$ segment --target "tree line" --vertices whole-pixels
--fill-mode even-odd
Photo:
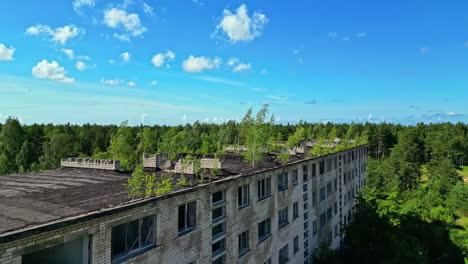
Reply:
[[[316,255],[317,263],[340,263],[352,261],[363,263],[462,263],[468,252],[468,231],[460,226],[459,220],[468,217],[468,188],[458,173],[468,164],[468,125],[461,123],[418,124],[413,126],[405,126],[398,124],[353,123],[347,124],[320,123],[274,124],[274,116],[268,117],[268,106],[264,106],[255,116],[250,109],[240,122],[228,121],[222,124],[210,124],[198,122],[176,126],[154,125],[129,126],[127,122],[118,125],[104,125],[86,124],[82,125],[22,124],[15,118],[8,118],[0,127],[0,175],[59,168],[61,158],[74,157],[88,157],[120,160],[124,169],[133,170],[140,161],[143,153],[198,153],[203,154],[223,152],[226,145],[248,145],[248,152],[244,153],[246,159],[254,165],[268,146],[269,150],[276,150],[272,142],[283,141],[289,149],[305,139],[311,139],[323,142],[337,138],[342,139],[344,148],[350,141],[354,144],[368,143],[367,181],[368,185],[361,193],[355,216],[342,231],[345,235],[342,247],[337,251],[320,250]],[[324,148],[314,146],[311,155],[324,154]]]

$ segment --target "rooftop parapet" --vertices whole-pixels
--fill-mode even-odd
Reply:
[[[192,160],[189,161],[179,160],[175,166],[175,172],[177,173],[194,174],[195,172],[194,165],[194,161]],[[208,158],[203,158],[201,159],[200,160],[200,169],[222,169],[222,162],[220,159]]]
[[[147,153],[143,154],[143,163],[144,167],[149,168],[154,168],[158,167],[160,168],[164,166],[166,161],[169,160],[169,153],[158,153],[153,156],[150,156],[150,154],[145,154]]]
[[[225,147],[225,150],[228,152],[246,152],[248,150],[246,146],[242,145],[229,145]]]
[[[85,168],[97,169],[108,170],[119,170],[120,168],[120,161],[118,160],[95,159],[85,158],[68,158],[66,159],[62,159],[61,162],[61,167]]]

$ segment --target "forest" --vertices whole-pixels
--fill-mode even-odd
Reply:
[[[272,141],[286,141],[289,146],[303,139],[328,140],[339,138],[355,144],[369,143],[369,155],[367,165],[367,187],[361,191],[353,220],[342,231],[345,235],[341,249],[334,251],[327,250],[325,246],[315,253],[317,263],[468,263],[468,185],[463,180],[468,178],[468,125],[461,123],[418,124],[411,126],[383,123],[357,123],[343,124],[323,123],[273,124],[274,116],[268,122],[266,116],[268,109],[264,107],[255,117],[250,109],[241,122],[229,121],[221,124],[196,123],[176,126],[154,125],[129,126],[127,122],[118,125],[22,124],[15,118],[8,118],[0,127],[0,175],[58,168],[62,157],[88,157],[120,160],[123,168],[130,170],[138,164],[143,153],[169,152],[200,153],[221,153],[226,145],[244,144],[260,146]]]

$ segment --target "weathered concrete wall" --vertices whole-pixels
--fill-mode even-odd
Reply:
[[[70,158],[66,159],[62,159],[61,162],[61,166],[64,167],[86,168],[100,169],[107,170],[119,170],[120,168],[120,162],[117,160],[94,159],[75,158]]]
[[[328,233],[332,233],[331,247],[338,247],[341,235],[336,233],[334,228],[344,222],[344,216],[349,214],[354,203],[352,199],[344,204],[345,195],[351,190],[360,188],[365,181],[365,156],[360,156],[364,147],[355,150],[355,159],[349,162],[342,162],[347,152],[340,152],[315,159],[289,165],[285,167],[231,180],[210,183],[195,191],[158,201],[120,213],[99,218],[83,223],[14,241],[0,245],[0,264],[21,263],[21,255],[66,242],[78,237],[89,236],[91,243],[91,259],[93,264],[111,263],[111,247],[112,227],[122,223],[154,214],[156,215],[156,247],[128,260],[126,263],[189,263],[194,260],[198,263],[211,263],[212,259],[211,245],[212,241],[212,193],[225,190],[225,217],[222,221],[226,222],[226,246],[225,257],[227,263],[262,263],[270,257],[275,264],[278,260],[278,251],[288,243],[290,263],[301,263],[311,258],[320,242],[328,239]],[[178,206],[196,200],[196,230],[178,237]],[[257,201],[257,180],[271,177],[271,197]],[[245,230],[250,231],[250,251],[241,257],[238,257],[238,235]],[[249,184],[250,192],[249,206],[239,209],[237,203],[237,187]],[[271,236],[259,244],[258,240],[258,223],[269,217],[271,218]],[[288,206],[288,225],[278,230],[278,211]],[[278,192],[277,186],[278,174],[288,172],[288,189]],[[321,213],[325,212],[332,207],[332,219],[321,229],[319,219]],[[320,202],[319,189],[331,182],[333,191]],[[319,161],[332,159],[330,170],[319,175]],[[299,203],[299,217],[293,221],[293,202]],[[299,251],[293,255],[293,238],[299,235]],[[343,179],[344,173],[357,171],[353,178],[345,184]],[[294,169],[298,170],[298,184],[293,186],[291,180]],[[308,165],[308,180],[303,182],[303,165]],[[308,219],[304,220],[304,201],[308,204]],[[308,256],[304,256],[304,240],[308,240]],[[312,233],[312,222],[317,220],[317,234]],[[316,164],[316,176],[312,178],[312,164]],[[313,206],[312,197],[314,191],[317,196],[317,203]],[[336,214],[334,208],[336,202],[339,207]],[[336,178],[338,189],[333,185]],[[308,223],[305,229],[304,222]],[[308,187],[304,189],[305,182]]]

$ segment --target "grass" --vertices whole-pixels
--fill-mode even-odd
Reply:
[[[457,225],[463,226],[462,227],[466,230],[468,230],[468,217],[466,216],[465,216],[458,218],[456,221]]]
[[[465,183],[468,183],[468,166],[461,166],[459,170],[458,171],[461,176],[462,176]]]

